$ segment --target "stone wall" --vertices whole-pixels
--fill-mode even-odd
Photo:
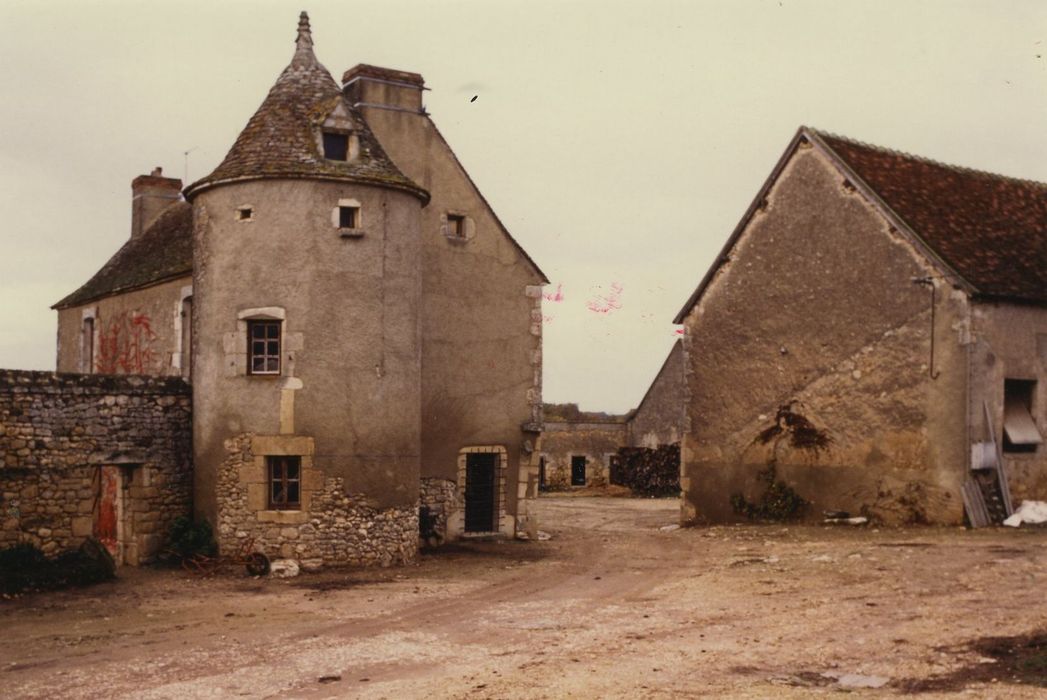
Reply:
[[[737,493],[752,503],[763,494],[769,469],[811,504],[806,513],[812,520],[828,509],[861,513],[890,522],[961,523],[964,512],[960,491],[967,464],[965,392],[966,366],[963,326],[967,313],[965,297],[938,278],[933,331],[929,289],[912,281],[935,273],[924,257],[818,152],[802,144],[786,163],[702,295],[686,316],[684,340],[688,422],[681,448],[684,521],[724,522],[741,518],[731,500]],[[782,417],[786,407],[829,437],[827,446],[796,440]]]
[[[326,565],[389,565],[411,563],[416,557],[418,545],[418,514],[416,505],[382,508],[362,494],[346,492],[342,477],[326,476],[312,467],[309,453],[303,455],[302,470],[303,510],[265,510],[264,501],[255,504],[258,483],[256,449],[258,445],[279,442],[273,437],[242,434],[225,441],[227,457],[218,471],[216,495],[218,514],[216,537],[222,554],[235,554],[245,547],[263,552],[271,558],[297,559],[305,570],[314,570]],[[297,436],[285,440],[308,440]],[[299,452],[308,453],[311,449],[306,447]]]
[[[678,340],[673,346],[664,363],[638,407],[628,419],[628,446],[654,449],[660,446],[677,443],[681,440],[686,422],[686,398],[684,374],[684,361],[682,343]]]
[[[51,555],[76,546],[95,532],[99,515],[102,468],[110,469],[118,481],[117,504],[118,558],[135,565],[153,559],[163,545],[163,536],[174,517],[191,514],[191,399],[189,386],[180,379],[137,376],[82,375],[0,370],[0,452],[4,455],[0,470],[0,548],[27,541]]]
[[[585,480],[587,486],[607,484],[609,480],[610,458],[615,455],[620,447],[626,444],[626,425],[625,421],[609,422],[584,422],[552,421],[547,420],[542,437],[541,456],[545,461],[545,485],[549,488],[565,488],[571,486],[571,469],[572,457],[586,457]]]
[[[435,518],[435,530],[442,536],[446,538],[448,533],[447,528],[448,519],[455,513],[462,509],[457,482],[433,477],[422,477],[420,487],[420,506],[428,507],[431,516]]]

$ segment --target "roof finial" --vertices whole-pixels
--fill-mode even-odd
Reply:
[[[306,11],[301,11],[298,26],[298,35],[296,42],[299,48],[304,47],[311,47],[313,44],[308,14]]]

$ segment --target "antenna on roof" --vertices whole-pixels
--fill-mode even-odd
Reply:
[[[184,161],[184,177],[183,182],[187,184],[189,183],[188,170],[188,155],[198,147],[196,147],[183,151]]]

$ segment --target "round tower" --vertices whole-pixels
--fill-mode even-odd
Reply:
[[[308,17],[302,12],[294,56],[219,167],[184,191],[194,210],[193,347],[192,372],[196,508],[213,525],[222,551],[233,551],[249,538],[270,556],[294,557],[309,564],[331,563],[386,564],[411,560],[416,552],[420,437],[420,368],[421,214],[429,195],[398,170],[330,74],[315,58]]]

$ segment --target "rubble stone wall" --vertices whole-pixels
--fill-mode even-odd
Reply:
[[[100,468],[117,465],[121,472],[120,543],[123,561],[134,564],[152,560],[163,545],[163,535],[176,517],[191,514],[191,388],[180,378],[63,374],[0,369],[0,531],[0,548],[29,541],[50,556],[74,547],[93,534],[99,506]]]
[[[435,477],[422,477],[420,485],[420,505],[429,508],[431,516],[435,518],[435,531],[445,538],[448,536],[447,526],[448,520],[454,513],[463,508],[459,496],[459,490],[456,482]]]
[[[244,433],[226,441],[227,458],[219,469],[217,484],[218,521],[216,537],[222,554],[234,554],[245,548],[263,552],[271,558],[295,558],[305,570],[315,570],[327,565],[389,566],[415,561],[418,547],[418,514],[415,506],[381,508],[363,494],[346,493],[342,477],[326,476],[313,468],[309,454],[303,454],[302,465],[303,510],[265,510],[264,476],[257,475],[256,447],[261,444],[277,443],[277,439]],[[260,501],[256,484],[263,482]],[[305,441],[310,439],[297,437],[283,439]],[[312,448],[298,450],[307,453]]]

